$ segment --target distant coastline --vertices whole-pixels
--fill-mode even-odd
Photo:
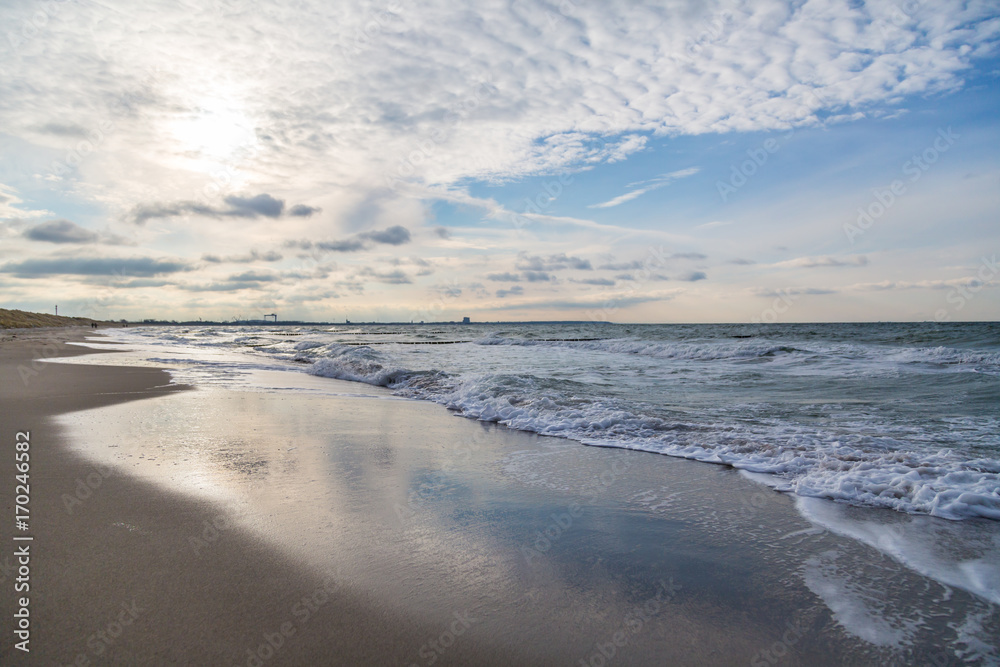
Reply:
[[[116,319],[105,320],[83,317],[73,317],[0,308],[0,329],[17,329],[83,326],[94,324],[105,327],[126,324],[132,326],[330,326],[435,326],[454,325],[458,326],[479,325],[530,326],[559,325],[600,325],[617,324],[610,321],[582,320],[482,321],[353,321],[349,320],[337,321],[274,320],[256,319],[206,320],[171,320],[148,318],[140,320]],[[660,325],[695,326],[748,326],[756,329],[771,325],[767,323],[739,322],[677,322],[667,323],[645,322],[618,322],[622,324],[638,326]],[[805,326],[841,324],[889,325],[907,323],[920,323],[916,321],[818,321],[809,322],[783,323],[787,325]],[[995,320],[946,322],[954,325],[987,323]],[[946,324],[927,319],[926,324]]]
[[[608,321],[572,320],[531,321],[480,321],[464,322],[460,321],[402,322],[394,322],[370,321],[366,322],[344,321],[333,322],[329,321],[299,321],[295,320],[279,321],[249,320],[227,321],[207,321],[201,320],[189,321],[143,320],[133,324],[146,325],[209,326],[246,326],[255,325],[304,326],[423,326],[456,325],[463,326],[480,324],[499,325],[542,325],[565,324],[612,324]]]

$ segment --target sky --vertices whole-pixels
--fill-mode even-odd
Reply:
[[[1000,319],[1000,4],[974,0],[744,0],[644,2],[637,0],[286,2],[223,0],[200,3],[103,0],[0,1],[0,307],[108,319],[259,319],[331,321],[565,320],[643,322],[965,321]]]

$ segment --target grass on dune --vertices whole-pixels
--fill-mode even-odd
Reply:
[[[0,308],[0,329],[21,328],[58,327],[73,326],[85,326],[97,321],[89,318],[59,316],[41,313],[35,313],[18,310],[12,310]]]

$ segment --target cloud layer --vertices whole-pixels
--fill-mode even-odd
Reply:
[[[881,111],[877,105],[909,95],[959,87],[970,58],[996,40],[997,26],[986,21],[995,13],[987,2],[907,3],[906,14],[890,3],[858,3],[811,0],[802,3],[692,2],[679,4],[591,2],[476,4],[461,13],[443,0],[416,5],[308,4],[263,3],[252,13],[226,2],[202,11],[165,2],[119,3],[115,15],[67,3],[40,34],[11,48],[20,67],[8,68],[1,125],[47,145],[66,146],[65,138],[90,137],[98,152],[119,140],[152,141],[159,157],[183,160],[193,151],[236,153],[252,144],[252,159],[271,183],[308,163],[310,172],[345,186],[361,179],[383,184],[404,181],[450,184],[461,178],[508,179],[592,160],[621,160],[646,145],[642,134],[692,134],[789,128],[832,116]],[[273,202],[233,199],[232,213],[278,214]],[[8,7],[3,16],[18,26],[31,12]]]
[[[663,317],[653,304],[688,303],[694,312],[715,300],[720,318],[730,289],[711,292],[715,280],[754,280],[758,292],[776,289],[770,281],[849,273],[854,284],[882,284],[875,267],[905,262],[884,249],[892,244],[854,251],[840,245],[842,221],[822,221],[824,194],[779,192],[786,209],[644,208],[708,184],[717,205],[709,161],[728,141],[779,130],[783,138],[812,128],[833,133],[857,121],[906,117],[906,103],[959,92],[979,65],[994,56],[1000,39],[1000,12],[987,0],[941,2],[680,0],[673,2],[467,2],[460,11],[444,0],[418,4],[268,0],[249,9],[229,0],[203,5],[111,0],[98,6],[68,2],[0,7],[0,23],[13,28],[0,40],[0,269],[14,281],[0,297],[16,302],[41,301],[58,276],[95,276],[125,269],[138,278],[177,276],[179,290],[160,289],[154,295],[176,308],[194,313],[225,302],[225,293],[247,289],[264,303],[317,304],[316,316],[387,303],[401,318],[415,307],[441,311],[578,308],[612,298],[639,317]],[[968,169],[978,190],[964,195],[974,221],[996,204],[985,198],[990,174]],[[912,218],[931,215],[917,190],[891,214],[913,207]],[[969,258],[949,259],[934,280],[956,280]],[[856,186],[867,201],[834,202],[849,212],[866,203],[880,182]],[[117,258],[110,246],[138,244],[137,257]],[[824,174],[827,189],[842,173],[851,173],[852,164]],[[38,12],[48,13],[44,26],[22,29]],[[890,282],[923,284],[919,276],[904,276]],[[791,138],[771,164],[795,150]],[[651,290],[668,279],[675,291]],[[850,289],[788,285],[789,289]]]
[[[265,193],[249,197],[232,195],[224,198],[224,206],[218,207],[195,201],[184,201],[168,203],[151,203],[138,205],[131,211],[130,220],[141,225],[151,219],[168,218],[183,215],[192,215],[216,218],[256,218],[260,216],[275,219],[281,217],[285,210],[285,202],[268,194]],[[288,215],[298,217],[307,217],[319,212],[319,208],[298,204],[289,209]]]

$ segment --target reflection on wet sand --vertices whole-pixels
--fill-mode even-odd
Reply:
[[[338,572],[342,583],[441,626],[442,634],[399,661],[420,664],[447,658],[448,646],[464,633],[529,648],[541,659],[596,665],[616,659],[632,664],[826,664],[928,661],[940,655],[972,657],[992,650],[987,639],[999,625],[997,606],[966,590],[947,587],[876,551],[862,540],[829,531],[804,519],[790,498],[765,489],[730,469],[638,452],[592,448],[451,417],[439,406],[390,398],[322,395],[301,391],[253,392],[204,388],[134,404],[121,404],[60,417],[75,444],[89,456],[166,487],[212,498],[221,508],[217,519],[192,525],[192,553],[201,554],[226,537],[226,526],[239,524],[321,572]]]

